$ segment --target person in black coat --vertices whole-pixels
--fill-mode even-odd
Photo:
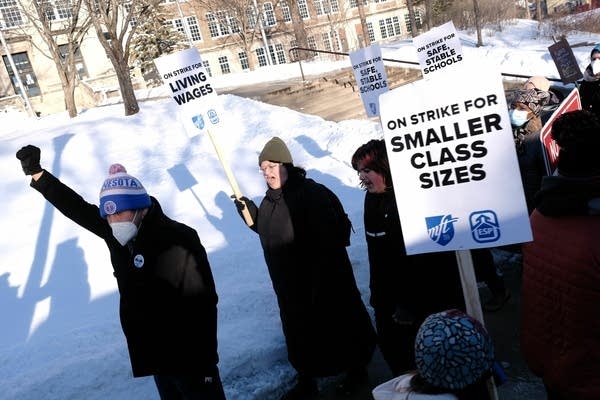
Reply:
[[[393,375],[397,376],[416,367],[413,348],[418,328],[428,315],[450,308],[465,309],[461,282],[455,252],[449,251],[411,255],[407,255],[393,186],[391,173],[384,140],[373,139],[359,147],[352,156],[351,164],[358,173],[361,185],[365,189],[364,212],[364,223],[370,270],[370,304],[374,309],[378,343],[383,356]]]
[[[600,44],[597,44],[592,50],[590,56],[590,62],[584,71],[583,80],[579,82],[578,88],[582,105],[582,109],[589,111],[600,117]]]
[[[277,299],[290,363],[298,373],[297,384],[281,398],[287,400],[311,399],[319,392],[316,378],[337,375],[346,371],[346,376],[337,389],[342,392],[350,392],[367,377],[366,365],[370,362],[375,346],[375,331],[358,289],[346,249],[346,238],[339,234],[339,224],[329,189],[307,177],[304,169],[293,165],[292,157],[285,143],[279,137],[273,137],[265,146],[259,156],[259,165],[268,187],[259,207],[245,196],[235,200],[239,212],[247,208],[254,223],[249,227],[259,234],[265,260]]]
[[[534,196],[540,188],[542,177],[547,175],[542,144],[540,140],[540,132],[543,125],[540,115],[545,107],[557,103],[558,99],[553,93],[537,89],[522,89],[515,92],[514,96],[509,104],[509,112],[515,145],[526,203],[530,215],[534,208]]]
[[[127,173],[121,164],[113,164],[100,192],[100,207],[91,204],[40,166],[40,149],[30,144],[20,149],[16,154],[26,175],[32,175],[31,185],[65,216],[104,240],[108,248],[120,296],[120,321],[127,341],[133,377],[153,376],[161,399],[166,400],[224,400],[225,396],[218,370],[217,333],[217,294],[207,255],[195,230],[166,216],[155,198],[149,196],[140,181]]]

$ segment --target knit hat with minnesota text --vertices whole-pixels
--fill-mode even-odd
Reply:
[[[278,137],[272,137],[265,145],[259,156],[258,161],[259,167],[263,161],[269,161],[278,162],[286,164],[290,164],[293,163],[292,157],[290,152],[285,143]]]
[[[151,200],[144,187],[138,179],[128,174],[124,166],[118,163],[110,166],[109,171],[109,176],[103,183],[100,193],[100,214],[104,219],[107,216],[127,210],[133,210],[146,208],[151,205]]]

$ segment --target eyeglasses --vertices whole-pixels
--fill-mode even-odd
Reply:
[[[274,164],[269,164],[264,167],[265,168],[261,167],[259,169],[259,173],[263,174],[273,171],[273,170],[281,165],[281,163],[272,163]]]

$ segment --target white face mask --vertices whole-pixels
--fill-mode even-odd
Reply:
[[[113,235],[118,242],[124,247],[130,240],[136,236],[138,228],[134,222],[130,221],[126,221],[124,222],[114,222],[109,224],[111,228]],[[137,211],[136,210],[136,212],[133,219],[134,221],[137,215]]]
[[[520,127],[527,123],[528,119],[528,112],[524,110],[510,109],[509,113],[511,124],[512,125],[516,127]]]
[[[595,59],[591,62],[590,66],[591,64],[592,71],[594,75],[600,73],[600,59]]]

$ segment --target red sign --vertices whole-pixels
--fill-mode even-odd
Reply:
[[[541,129],[540,137],[544,150],[544,158],[546,166],[546,170],[549,175],[553,174],[556,168],[559,151],[559,147],[551,137],[551,130],[552,124],[557,117],[566,112],[578,110],[581,110],[581,103],[578,89],[575,87],[565,98],[559,106],[553,113]]]

